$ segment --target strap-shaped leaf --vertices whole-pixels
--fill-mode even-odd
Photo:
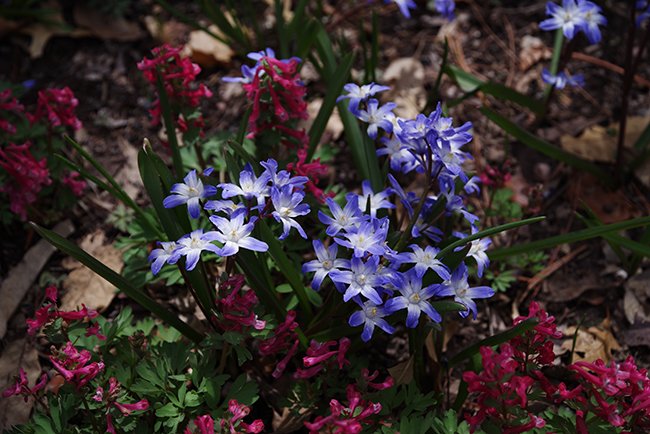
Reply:
[[[128,280],[105,265],[82,249],[68,240],[52,231],[41,227],[34,223],[31,223],[32,227],[45,239],[60,250],[78,260],[84,265],[116,287],[137,303],[176,329],[189,339],[198,343],[203,339],[203,335],[186,323],[177,317],[177,315],[158,303],[143,292],[131,284]]]

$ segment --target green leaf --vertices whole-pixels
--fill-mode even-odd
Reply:
[[[597,166],[563,150],[549,143],[525,130],[499,114],[486,107],[482,107],[480,110],[486,117],[496,124],[506,132],[527,146],[537,151],[554,159],[581,170],[591,173],[606,182],[611,183],[611,176]]]
[[[510,329],[484,339],[464,349],[449,360],[449,368],[453,367],[478,353],[480,348],[486,346],[495,346],[505,342],[515,337],[519,336],[532,329],[538,324],[538,320],[535,318],[531,318],[523,321]]]
[[[524,244],[521,244],[510,247],[498,249],[488,252],[488,256],[493,260],[498,260],[510,256],[547,249],[561,244],[578,242],[616,232],[650,225],[650,217],[642,217],[621,222],[576,231],[566,234],[556,236]]]
[[[479,239],[519,227],[539,222],[547,218],[543,216],[539,216],[516,222],[508,223],[484,230],[468,236],[452,243],[441,250],[436,256],[436,258],[443,258],[448,254],[457,248],[477,239]]]
[[[189,339],[197,343],[204,339],[202,335],[182,320],[178,318],[176,314],[168,310],[144,293],[136,288],[122,276],[112,270],[82,249],[71,242],[52,231],[41,227],[34,223],[31,223],[32,227],[45,239],[60,250],[76,259],[123,292],[129,297],[153,314],[157,316],[179,331]]]
[[[180,410],[171,403],[168,403],[156,410],[155,414],[159,417],[173,417],[177,415],[178,415],[179,411]]]

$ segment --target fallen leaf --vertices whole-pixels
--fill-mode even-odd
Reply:
[[[145,26],[152,37],[152,38],[161,43],[167,43],[175,46],[178,45],[182,45],[186,39],[186,35],[190,32],[190,27],[183,23],[173,20],[163,20],[150,16],[145,16],[144,19]]]
[[[44,265],[46,264],[52,254],[56,251],[55,247],[45,240],[41,240],[29,249],[20,262],[11,269],[0,287],[0,325],[0,338],[3,338],[7,329],[7,323],[11,316],[35,281]],[[56,225],[53,230],[58,234],[65,237],[69,236],[73,232],[74,228],[72,224],[68,219]]]
[[[624,311],[626,318],[631,324],[646,323],[650,323],[650,310],[648,310],[650,297],[650,270],[647,270],[642,273],[634,276],[627,281],[625,285],[625,293],[623,303]]]
[[[567,194],[570,201],[577,207],[585,207],[594,212],[600,221],[605,224],[615,223],[642,215],[641,209],[628,198],[625,190],[613,190],[604,186],[592,175],[585,172],[581,172],[570,178]]]
[[[585,129],[579,137],[575,137],[571,135],[563,135],[560,139],[560,143],[562,148],[571,153],[589,161],[614,163],[616,159],[619,123],[613,123],[605,127],[597,124]],[[630,148],[641,134],[650,121],[650,116],[632,116],[627,118],[626,132],[624,142],[625,147]]]
[[[122,168],[115,174],[114,178],[120,185],[130,198],[135,199],[143,189],[143,186],[141,182],[140,174],[137,162],[138,160],[138,150],[125,139],[122,138],[118,140],[118,145],[124,157],[125,162]]]
[[[326,125],[325,130],[321,138],[320,143],[325,143],[336,140],[343,134],[344,127],[338,113],[338,108],[335,107]],[[307,112],[308,110],[308,120],[301,122],[300,126],[308,130],[310,129],[322,105],[323,101],[321,98],[316,98],[308,103]]]
[[[73,11],[73,16],[76,24],[82,28],[86,28],[92,35],[102,39],[126,42],[140,40],[146,35],[137,23],[128,21],[122,16],[113,16],[101,12],[96,8],[90,6],[85,2],[76,2]]]
[[[552,54],[552,50],[544,44],[544,43],[540,38],[528,35],[524,35],[520,43],[521,48],[519,52],[519,67],[521,71],[526,71],[534,65],[542,60],[551,58]]]
[[[593,326],[586,329],[582,328],[578,329],[575,343],[575,347],[571,362],[572,363],[579,361],[593,362],[599,359],[608,364],[613,358],[612,352],[622,350],[621,346],[611,332],[611,320],[605,319],[597,326]],[[563,342],[561,346],[564,349],[570,351],[573,346],[573,338],[576,333],[577,326],[570,326],[563,330],[564,334],[568,339]]]
[[[601,278],[593,273],[589,273],[581,276],[572,271],[560,271],[548,278],[546,287],[551,299],[555,302],[566,302],[576,299],[584,293],[591,290],[603,290],[608,289],[603,283]]]
[[[230,62],[235,52],[226,44],[218,40],[209,34],[202,30],[195,30],[190,33],[189,40],[185,47],[192,60],[202,66],[207,67],[213,67],[219,64],[226,64]],[[208,29],[212,32],[220,36],[222,35],[218,27],[212,24]]]
[[[19,369],[23,368],[27,375],[30,387],[34,385],[40,376],[41,368],[38,358],[38,352],[32,344],[25,339],[19,339],[8,344],[2,353],[0,360],[0,391],[4,391],[8,387],[15,383],[15,377],[19,375]],[[34,402],[32,397],[25,402],[23,396],[13,396],[8,398],[4,398],[0,400],[0,432],[15,425],[27,423],[29,419]]]
[[[73,259],[63,260],[63,266],[71,271],[63,284],[65,291],[61,303],[61,310],[74,310],[83,304],[98,310],[106,308],[111,302],[115,295],[116,288],[111,284],[85,266]],[[88,235],[79,243],[80,247],[112,270],[119,273],[123,265],[121,252],[113,247],[112,243],[107,243],[104,232],[99,229]]]
[[[409,384],[413,380],[414,368],[414,359],[411,355],[407,360],[396,365],[388,369],[389,374],[394,380],[396,385],[405,384]]]
[[[426,92],[424,88],[425,74],[424,67],[420,61],[411,57],[395,59],[386,69],[383,74],[383,82],[391,85],[391,89],[387,94],[387,98],[394,102],[398,105],[394,111],[396,115],[406,118],[413,118],[419,114],[422,108],[426,103]]]
[[[650,323],[644,323],[639,326],[635,326],[623,332],[623,340],[626,345],[631,346],[643,346],[650,347]]]

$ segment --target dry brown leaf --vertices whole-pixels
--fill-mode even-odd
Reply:
[[[584,130],[579,137],[574,137],[570,135],[563,135],[560,139],[561,147],[565,150],[589,161],[604,162],[615,162],[617,149],[618,133],[619,123],[612,123],[606,127],[599,125],[594,125]],[[632,116],[627,118],[627,123],[624,143],[627,148],[631,147],[641,134],[650,121],[650,116]]]
[[[221,64],[226,64],[230,62],[235,52],[229,46],[213,37],[209,34],[202,30],[195,30],[190,33],[189,40],[185,47],[192,60],[202,66],[207,67],[212,67]],[[212,32],[220,36],[222,35],[218,27],[212,24],[208,29]]]
[[[173,20],[161,20],[151,16],[145,16],[144,19],[145,26],[152,37],[155,40],[162,43],[168,43],[174,45],[180,45],[184,43],[190,30],[189,26],[183,23]]]
[[[128,196],[134,199],[138,196],[143,187],[137,162],[138,160],[138,150],[124,139],[118,139],[118,146],[119,146],[125,161],[124,166],[115,174],[115,179],[121,186]]]
[[[321,137],[320,143],[326,143],[330,141],[337,140],[341,135],[343,133],[344,127],[338,113],[338,108],[335,107],[326,125],[324,133]],[[323,101],[321,98],[316,98],[308,103],[307,112],[308,110],[308,120],[301,122],[300,126],[308,130],[309,130],[315,119],[322,105]]]
[[[66,291],[62,297],[61,310],[74,310],[83,304],[99,310],[106,308],[111,302],[115,295],[115,287],[92,271],[75,260],[65,260],[62,265],[71,270],[63,285]],[[113,247],[111,243],[106,243],[105,234],[100,229],[84,237],[79,246],[112,270],[119,273],[123,265],[121,252]]]
[[[21,261],[11,269],[0,287],[0,325],[0,338],[3,338],[7,329],[7,323],[27,292],[31,287],[43,267],[49,259],[52,254],[56,251],[55,247],[45,240],[40,240],[37,244],[30,248]],[[53,231],[64,237],[68,236],[73,232],[74,228],[72,224],[68,219],[56,225]]]
[[[646,323],[650,323],[650,311],[648,310],[650,295],[650,269],[644,272],[634,276],[627,281],[625,285],[625,293],[623,303],[624,311],[626,318],[631,324]]]
[[[583,172],[571,178],[567,192],[568,197],[575,206],[585,206],[589,209],[594,212],[600,221],[606,224],[619,222],[640,216],[642,212],[627,196],[624,190],[612,190],[608,189],[598,182],[597,178],[590,174]]]
[[[0,390],[4,390],[15,382],[14,377],[18,376],[20,367],[24,369],[27,375],[30,387],[34,385],[38,379],[41,372],[41,367],[38,358],[37,350],[26,339],[21,339],[9,343],[4,350],[0,359]],[[21,395],[0,399],[0,431],[7,429],[14,425],[21,424],[28,422],[33,404],[33,399],[29,398],[26,403]]]
[[[394,102],[398,105],[394,111],[396,115],[406,118],[413,118],[419,114],[422,108],[426,103],[426,92],[424,88],[425,72],[424,67],[420,61],[411,57],[395,59],[385,70],[383,76],[383,81],[392,86],[391,91],[387,93],[387,98]]]
[[[524,35],[520,42],[521,48],[519,52],[519,67],[521,71],[526,71],[543,59],[550,59],[552,55],[552,50],[544,44],[544,42],[539,38],[528,35]]]
[[[410,356],[409,359],[394,366],[388,369],[389,374],[394,380],[396,385],[405,384],[409,384],[413,380],[414,370],[414,360],[413,356]]]
[[[88,29],[91,34],[102,39],[126,42],[139,40],[145,36],[145,32],[140,27],[137,23],[127,21],[124,17],[105,14],[83,2],[76,2],[73,11],[73,15],[75,22],[79,27]]]
[[[601,358],[607,364],[613,359],[612,352],[622,350],[621,346],[611,332],[611,320],[605,319],[600,325],[587,328],[589,329],[580,328],[576,337],[575,348],[571,362],[572,363],[579,361],[593,362]],[[564,335],[569,338],[562,343],[561,348],[570,351],[573,345],[573,337],[578,329],[574,326],[570,326],[563,330]]]

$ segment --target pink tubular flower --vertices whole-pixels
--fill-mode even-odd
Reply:
[[[319,416],[312,422],[305,422],[305,427],[309,429],[310,434],[316,434],[325,432],[329,433],[346,434],[356,434],[362,431],[364,426],[370,425],[373,421],[367,419],[379,413],[383,407],[378,403],[367,402],[362,399],[360,392],[356,389],[354,385],[348,385],[346,389],[347,399],[348,403],[347,407],[343,405],[335,399],[330,400],[330,415],[326,416]]]
[[[147,400],[143,399],[135,403],[121,403],[117,401],[120,390],[120,384],[115,377],[109,377],[109,388],[107,393],[104,393],[104,389],[101,387],[97,387],[93,400],[100,403],[105,402],[107,432],[111,433],[115,433],[115,429],[112,420],[112,416],[110,413],[111,408],[114,407],[118,409],[123,416],[129,416],[134,411],[144,411],[149,408],[149,404]]]
[[[214,421],[210,415],[197,416],[194,420],[194,424],[199,430],[199,434],[214,434]],[[184,434],[193,434],[188,425],[184,431]]]
[[[142,72],[145,79],[155,86],[160,78],[172,106],[189,107],[193,108],[199,106],[202,99],[212,97],[212,92],[203,84],[196,84],[195,81],[202,68],[192,62],[189,58],[181,56],[182,47],[173,47],[167,43],[152,50],[153,59],[144,58],[137,66]],[[158,98],[150,111],[155,126],[160,122],[160,101]]]
[[[75,196],[79,197],[83,195],[83,192],[87,186],[86,180],[80,178],[80,174],[76,171],[72,171],[67,174],[62,178],[61,182],[69,188]]]
[[[114,402],[114,405],[121,411],[124,416],[128,416],[134,411],[141,411],[149,409],[149,403],[145,398],[137,402],[129,404],[125,403]]]
[[[10,208],[12,212],[18,215],[23,219],[27,219],[27,207],[36,202],[39,193],[43,187],[51,184],[51,180],[45,157],[39,161],[32,155],[29,149],[31,144],[27,142],[22,145],[10,144],[4,148],[0,148],[0,167],[6,171],[9,177],[5,185],[0,188],[0,192],[7,193],[10,199]]]
[[[39,92],[36,112],[29,116],[31,124],[39,121],[45,117],[51,127],[67,126],[76,131],[82,127],[82,123],[76,116],[74,112],[78,102],[70,88],[66,87],[62,89],[51,88]]]
[[[78,389],[82,387],[97,376],[100,372],[104,370],[104,365],[102,361],[89,363],[92,355],[86,350],[78,351],[70,341],[69,341],[64,348],[57,356],[49,356],[50,360],[54,366],[64,378],[67,381],[75,384]]]
[[[254,291],[250,289],[243,291],[244,279],[244,275],[234,275],[220,285],[219,291],[220,297],[216,300],[217,310],[219,312],[218,321],[221,328],[226,331],[233,331],[242,332],[245,327],[252,327],[257,330],[262,330],[266,327],[266,322],[258,319],[253,309],[259,302]]]
[[[331,192],[326,194],[316,184],[314,180],[320,179],[328,175],[329,171],[329,167],[327,165],[320,163],[320,159],[315,159],[308,163],[306,163],[307,152],[306,147],[297,151],[298,162],[287,164],[287,170],[298,176],[304,176],[308,178],[308,181],[305,186],[310,193],[323,204],[328,197],[333,197],[335,193]]]
[[[0,92],[0,111],[5,111],[17,113],[22,113],[24,110],[24,108],[12,94],[12,89],[7,89]],[[0,130],[4,131],[10,134],[16,134],[16,127],[6,119],[3,114],[0,118]]]
[[[228,411],[231,415],[229,419],[223,418],[220,423],[222,430],[228,428],[231,434],[238,433],[260,433],[264,428],[263,422],[259,419],[250,424],[243,422],[243,418],[247,416],[250,412],[250,408],[245,405],[241,404],[235,399],[231,399],[228,403]]]
[[[369,370],[367,368],[363,368],[361,372],[363,380],[367,386],[373,389],[378,390],[382,390],[390,388],[394,385],[394,381],[391,376],[387,376],[383,383],[372,383],[379,375],[379,371],[375,370],[372,374],[369,374]]]
[[[310,346],[307,350],[307,354],[303,359],[303,365],[309,369],[298,369],[293,377],[304,379],[313,377],[326,367],[325,362],[334,357],[339,369],[344,369],[342,368],[350,362],[344,357],[352,342],[347,338],[341,338],[338,343],[339,349],[330,349],[337,345],[337,341],[332,340],[324,343],[320,343],[314,340],[310,341]]]
[[[299,326],[295,319],[297,314],[294,310],[288,311],[284,322],[275,328],[272,336],[260,342],[258,346],[258,352],[263,356],[267,356],[276,355],[286,350],[286,354],[276,366],[272,374],[273,378],[279,378],[285,370],[288,363],[292,357],[296,354],[299,342],[296,332],[294,330]]]

